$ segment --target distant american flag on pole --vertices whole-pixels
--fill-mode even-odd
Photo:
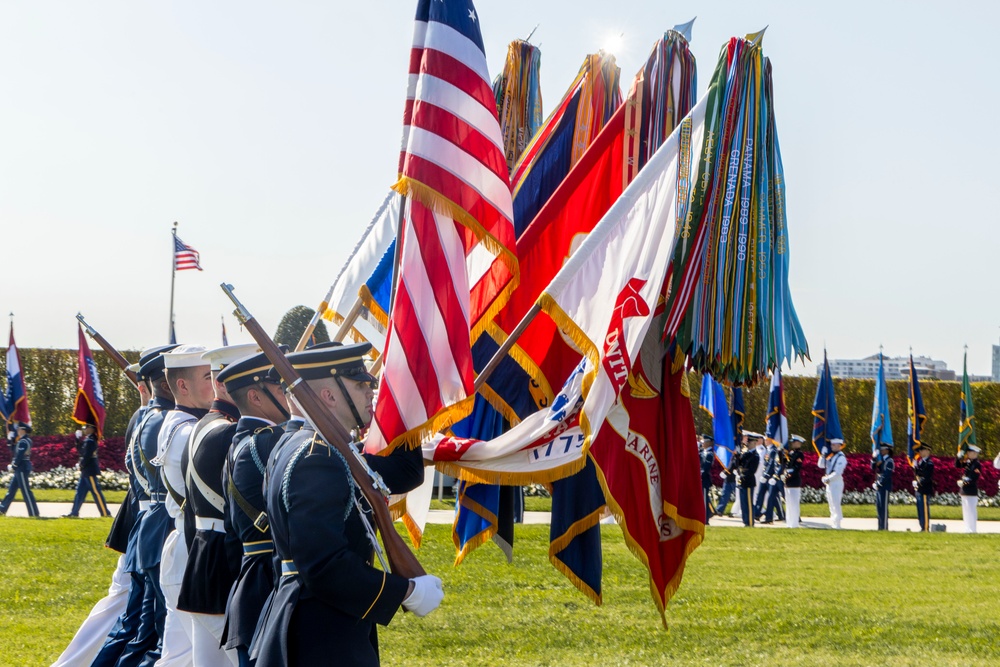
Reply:
[[[200,263],[200,255],[196,250],[182,242],[175,234],[174,237],[174,267],[176,271],[192,269],[202,270]]]
[[[501,133],[476,11],[471,1],[419,0],[417,10],[404,121],[405,128],[399,166],[400,177],[394,188],[406,196],[396,296],[389,322],[384,368],[375,417],[367,443],[370,452],[401,444],[416,445],[422,437],[456,422],[471,412],[474,377],[469,334],[477,332],[507,300],[518,279],[514,248],[513,208]]]

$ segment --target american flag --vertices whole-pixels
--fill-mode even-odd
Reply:
[[[506,301],[517,282],[512,201],[501,132],[476,10],[471,1],[419,0],[417,10],[404,119],[404,134],[396,190],[407,196],[401,240],[400,268],[386,346],[385,363],[374,422],[367,443],[370,452],[404,443],[415,445],[422,436],[462,419],[472,408],[474,376],[469,339]]]
[[[185,244],[174,233],[174,267],[176,271],[192,269],[202,270],[200,263],[200,255],[195,249]]]

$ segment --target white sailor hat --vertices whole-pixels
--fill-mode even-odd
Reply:
[[[166,369],[175,369],[206,366],[210,364],[201,358],[205,351],[206,353],[206,348],[198,345],[181,345],[168,352],[163,354],[164,361]]]
[[[803,443],[805,442],[805,438],[799,435],[793,434],[790,436],[790,440],[798,442]]]
[[[757,432],[745,431],[744,434],[747,438],[752,439],[756,439],[763,440],[765,436]]]
[[[830,439],[829,440],[829,444],[841,444],[841,446],[844,442],[845,441],[841,438],[832,438]]]
[[[202,359],[210,364],[212,371],[220,371],[230,364],[245,357],[258,353],[260,349],[256,343],[245,344],[226,346],[205,352],[202,356]]]
[[[968,449],[969,451],[973,451],[979,453],[981,453],[981,448],[976,445],[968,445]]]

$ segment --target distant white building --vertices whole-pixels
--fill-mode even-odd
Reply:
[[[831,375],[836,378],[877,379],[879,364],[879,355],[875,354],[862,359],[842,359],[830,360]],[[917,355],[914,359],[914,366],[919,378],[932,378],[940,380],[956,380],[956,372],[948,369],[946,362]],[[883,357],[884,371],[887,380],[907,379],[909,372],[909,356]],[[994,346],[994,374],[997,374],[997,350],[1000,346]],[[816,368],[818,377],[822,372],[822,364]]]
[[[1000,383],[1000,345],[992,345],[992,381],[995,382]]]

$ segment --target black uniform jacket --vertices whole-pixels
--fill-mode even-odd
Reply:
[[[276,556],[284,572],[262,616],[251,654],[257,658],[257,667],[330,664],[333,655],[337,664],[364,666],[379,665],[376,624],[388,624],[404,600],[409,584],[408,579],[372,567],[373,550],[353,499],[362,497],[356,490],[345,460],[308,426],[281,438],[268,463],[265,495]],[[422,482],[423,468],[420,450],[401,447],[387,457],[365,455],[371,468],[380,475],[393,494],[415,489]],[[360,506],[371,512],[363,498]]]
[[[714,461],[714,448],[702,448],[699,454],[700,458],[701,484],[703,489],[709,489],[712,485],[711,472]]]
[[[230,590],[235,580],[242,549],[235,540],[228,540],[225,532],[196,528],[196,518],[216,519],[222,527],[224,514],[222,471],[232,440],[237,428],[238,410],[235,405],[224,401],[215,401],[209,413],[196,424],[186,444],[181,466],[185,481],[186,501],[184,507],[186,540],[189,552],[177,604],[178,609],[189,612],[220,615],[224,613]]]
[[[97,476],[100,472],[97,449],[98,445],[95,435],[89,435],[84,437],[78,449],[80,457],[80,472],[82,477]]]
[[[960,495],[967,496],[978,496],[978,481],[980,477],[982,468],[980,461],[977,459],[971,459],[967,461],[960,457],[956,461],[956,468],[964,468],[963,477],[964,483],[960,490]]]
[[[738,472],[740,477],[738,481],[740,488],[753,488],[757,485],[755,475],[759,462],[759,455],[752,447],[741,453]]]
[[[274,447],[283,432],[283,427],[272,425],[258,418],[243,416],[239,420],[223,473],[225,494],[225,517],[227,537],[231,535],[240,545],[241,555],[236,581],[232,587],[226,607],[226,620],[222,641],[225,648],[249,647],[262,609],[275,584],[271,535],[266,519],[266,505],[263,494],[263,481],[267,462]],[[303,423],[297,420],[286,425],[291,431],[299,429]],[[240,496],[242,504],[233,497],[237,492]]]
[[[917,482],[917,493],[928,495],[934,495],[934,490],[933,477],[934,465],[932,459],[928,457],[927,459],[922,458],[918,459],[914,466],[914,472]]]
[[[801,472],[804,460],[804,453],[800,450],[791,450],[787,455],[785,469],[785,486],[789,488],[801,488]]]

